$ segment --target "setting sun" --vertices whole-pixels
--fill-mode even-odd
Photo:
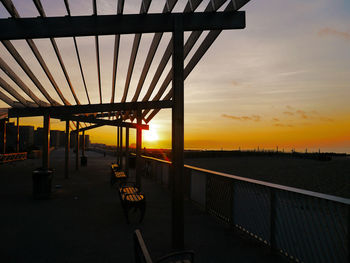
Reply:
[[[150,126],[149,129],[150,130],[145,130],[144,133],[144,140],[149,142],[153,142],[158,140],[159,138],[157,131],[157,130],[154,126]]]

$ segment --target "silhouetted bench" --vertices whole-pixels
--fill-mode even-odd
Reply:
[[[114,163],[112,163],[111,166],[111,177],[110,182],[112,187],[116,182],[120,182],[118,183],[125,181],[127,178],[126,174],[122,171],[120,169],[119,165]]]
[[[135,262],[138,263],[152,263],[154,262],[151,257],[144,241],[141,233],[139,229],[135,229],[133,236],[134,240],[134,246]],[[194,252],[190,250],[181,250],[183,251],[179,251],[171,253],[170,253],[162,257],[155,261],[157,263],[189,263],[194,262]]]
[[[141,214],[139,222],[143,222],[142,221],[144,217],[146,206],[146,201],[145,197],[143,193],[141,193],[139,188],[135,183],[129,182],[122,182],[119,186],[119,194],[121,202],[128,225],[129,223],[129,213],[130,209],[139,210]]]

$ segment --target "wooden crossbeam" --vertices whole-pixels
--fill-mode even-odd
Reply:
[[[140,126],[142,130],[143,129],[148,130],[150,126],[144,124],[138,125],[136,123],[124,122],[120,120],[111,120],[101,119],[95,118],[91,116],[62,116],[55,114],[51,116],[53,117],[51,118],[57,118],[61,120],[62,121],[68,120],[75,121],[90,123],[104,125],[114,126],[132,128],[136,128]]]
[[[104,35],[125,34],[150,33],[159,32],[172,32],[174,29],[174,20],[179,19],[183,21],[183,31],[213,30],[238,29],[245,29],[245,12],[241,11],[235,11],[233,12],[205,12],[189,13],[143,14],[114,15],[63,17],[18,18],[14,19],[0,19],[0,40],[26,39],[45,38],[67,37],[80,36]]]
[[[12,108],[8,110],[9,117],[22,117],[37,116],[41,116],[47,113],[51,115],[69,116],[74,114],[91,113],[107,112],[116,111],[125,111],[127,110],[134,111],[146,109],[153,109],[172,108],[172,101],[167,101],[138,102],[112,103],[100,104],[78,105],[60,106],[40,107]]]

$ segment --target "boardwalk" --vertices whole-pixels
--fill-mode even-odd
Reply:
[[[91,152],[87,152],[88,158],[88,166],[80,168],[79,172],[74,172],[74,156],[71,156],[71,179],[67,180],[63,179],[64,157],[64,151],[60,149],[52,152],[51,157],[51,166],[55,168],[54,192],[51,200],[34,201],[31,196],[31,171],[40,165],[40,160],[30,160],[0,166],[0,197],[1,215],[0,220],[1,230],[0,241],[1,262],[134,262],[133,255],[132,233],[135,228],[141,228],[146,242],[154,259],[170,251],[171,246],[170,233],[171,224],[170,219],[171,201],[169,191],[148,180],[143,180],[143,189],[147,197],[147,206],[146,215],[143,223],[139,224],[132,220],[132,224],[127,225],[115,190],[109,186],[109,169],[108,164],[113,161],[112,157]],[[194,250],[196,262],[282,262],[281,257],[271,256],[266,249],[260,247],[251,241],[243,238],[191,203],[185,202],[185,243],[186,247]],[[63,187],[55,188],[56,184]]]

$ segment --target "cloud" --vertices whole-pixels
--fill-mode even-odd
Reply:
[[[300,115],[300,117],[304,119],[308,119],[309,118],[305,111],[301,110],[297,110],[296,113]]]
[[[320,117],[321,122],[322,121],[329,122],[333,122],[334,120],[334,119],[326,117]]]
[[[276,127],[294,127],[294,126],[290,124],[286,124],[276,123],[273,125]]]
[[[261,120],[261,116],[257,115],[245,116],[236,116],[232,115],[222,114],[222,117],[227,118],[234,120],[245,121],[255,121],[257,122]]]
[[[285,107],[289,110],[294,110],[294,108],[292,106],[288,105]]]
[[[323,36],[333,36],[337,38],[340,38],[345,40],[350,41],[350,34],[349,32],[345,32],[339,31],[335,29],[327,27],[322,29],[318,32],[318,35],[322,37]]]
[[[239,84],[237,81],[233,80],[232,79],[231,84],[234,86],[238,86]]]
[[[283,113],[283,114],[291,116],[295,115],[294,114],[293,112],[286,111],[284,112]]]
[[[273,121],[277,122],[281,121],[277,118],[273,118]]]

